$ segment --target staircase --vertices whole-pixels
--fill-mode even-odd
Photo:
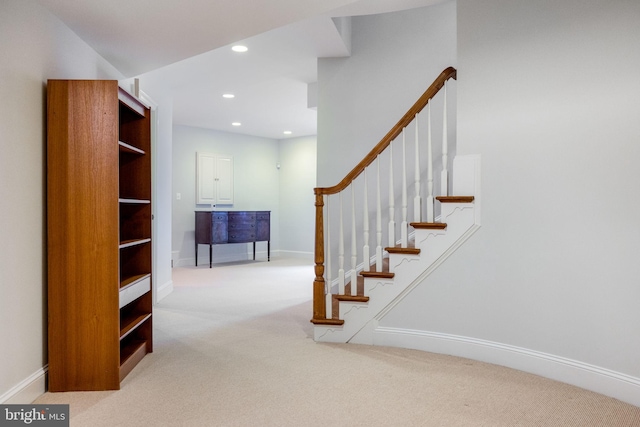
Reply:
[[[315,341],[373,344],[373,334],[380,319],[405,297],[479,228],[479,156],[456,156],[449,171],[448,115],[446,81],[456,78],[456,70],[450,67],[444,70],[399,122],[349,174],[336,187],[316,188],[316,232],[313,324]],[[441,109],[441,143],[435,151],[432,142],[435,127],[432,118],[432,105],[439,93]],[[345,243],[350,243],[350,270],[345,269]],[[434,195],[434,172],[438,168],[440,195]],[[387,246],[382,245],[383,223],[387,223]],[[412,203],[413,221],[409,221],[409,192],[413,193]],[[407,155],[407,134],[413,142],[413,154]],[[388,196],[382,196],[382,180],[387,184]],[[375,217],[375,230],[369,230],[370,217]],[[401,148],[401,156],[394,156],[393,147]],[[370,255],[370,241],[375,240],[375,248]],[[407,175],[414,176],[412,184],[408,184]],[[398,212],[401,222],[396,226],[395,217]],[[419,117],[426,107],[426,120]],[[369,184],[373,174],[376,183]],[[369,199],[375,199],[372,209]]]

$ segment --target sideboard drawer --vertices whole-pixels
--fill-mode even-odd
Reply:
[[[234,221],[230,217],[228,227],[229,231],[236,230],[248,230],[255,229],[256,224],[254,219],[252,222],[246,221]]]
[[[252,242],[256,241],[256,235],[254,230],[234,230],[229,232],[228,241],[230,243],[235,243]]]
[[[255,223],[256,219],[256,212],[239,212],[241,211],[236,212],[230,211],[228,213],[229,223],[242,224],[248,224]]]

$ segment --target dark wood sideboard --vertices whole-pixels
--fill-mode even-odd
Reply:
[[[218,244],[241,243],[253,243],[253,259],[255,260],[256,241],[266,241],[268,261],[270,261],[270,211],[195,211],[195,265],[198,266],[198,245],[203,244],[209,245],[209,253],[210,269],[212,265],[212,246]]]

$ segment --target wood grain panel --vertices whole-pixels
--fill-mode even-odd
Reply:
[[[105,387],[118,389],[119,359],[118,335],[119,331],[118,311],[113,309],[118,294],[111,289],[118,286],[118,224],[113,219],[118,217],[118,153],[117,122],[118,118],[117,81],[50,81],[48,85],[48,106],[47,179],[48,232],[49,316],[49,390],[88,390]],[[72,307],[83,307],[79,311]]]

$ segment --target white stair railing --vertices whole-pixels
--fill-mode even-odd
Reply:
[[[403,127],[402,138],[402,211],[401,234],[401,247],[405,249],[408,245],[408,240],[407,203],[407,181],[406,152],[405,131]],[[395,241],[390,245],[391,246],[395,245]]]
[[[351,236],[351,272],[350,279],[351,287],[350,285],[351,295],[353,296],[357,295],[357,242],[356,219],[356,213],[355,194],[354,183],[350,184],[351,190],[351,227],[352,231]]]
[[[409,243],[408,211],[413,208],[413,222],[435,222],[434,201],[434,168],[440,168],[440,195],[448,195],[449,180],[448,155],[451,142],[448,137],[447,90],[446,81],[455,77],[455,69],[446,69],[403,118],[360,164],[336,187],[316,188],[316,223],[321,223],[326,231],[316,229],[316,278],[314,282],[314,323],[338,323],[339,319],[333,319],[333,286],[337,287],[338,299],[345,294],[346,284],[350,283],[350,297],[357,297],[357,280],[359,272],[368,271],[383,272],[383,221],[388,222],[388,247],[396,247],[396,194],[401,194],[400,244],[401,248],[407,248]],[[431,98],[440,97],[442,104],[442,165],[436,165],[432,141],[433,135]],[[371,192],[375,193],[375,249],[372,260],[370,250],[370,209],[368,201]],[[406,140],[413,133],[414,142],[414,161],[408,164]],[[345,236],[349,236],[351,247],[349,271],[345,271]],[[413,206],[409,206],[407,176],[413,172]],[[426,133],[419,133],[420,121],[420,111],[426,107]],[[394,152],[393,142],[402,134],[401,159],[395,157],[400,153]],[[383,177],[388,186],[388,199],[383,202],[389,208],[383,211],[382,186]],[[332,213],[330,209],[329,195],[338,195],[338,210]],[[345,208],[344,197],[350,197],[350,220],[344,221]],[[421,153],[421,144],[426,144],[426,171],[422,170]],[[388,155],[388,170],[382,170],[382,154]],[[369,185],[369,177],[372,172],[376,174],[373,189]],[[426,174],[426,198],[423,204],[423,178]],[[358,239],[362,236],[362,256],[358,255]],[[317,302],[318,293],[325,296]],[[331,226],[333,222],[338,222],[337,227]],[[343,191],[351,191],[343,196]],[[395,174],[400,174],[398,181]],[[318,242],[320,236],[322,244]]]
[[[414,207],[414,222],[422,222],[422,204],[421,189],[420,160],[419,137],[419,113],[416,113],[414,121],[415,123],[415,145],[414,184],[415,188]],[[430,108],[430,104],[428,104],[426,108]],[[430,163],[430,157],[429,160]]]
[[[368,193],[369,189],[368,188],[367,172],[368,168],[365,168],[363,175],[364,186],[363,205],[363,264],[364,262],[363,270],[369,270],[370,251],[370,247],[369,245],[370,241],[369,218]]]
[[[339,238],[338,261],[338,290],[341,295],[345,293],[345,281],[344,258],[344,236],[343,213],[343,192],[339,192]]]
[[[427,218],[426,222],[433,223],[435,217],[434,213],[433,176],[433,162],[432,139],[431,107],[431,103],[427,107],[427,124],[428,128],[427,145],[428,158],[427,167],[427,189],[428,193],[427,200]]]
[[[332,282],[331,277],[331,262],[332,258],[331,247],[331,221],[328,219],[326,227],[327,232],[326,236],[326,242],[327,244],[325,252],[326,252],[327,260],[326,278],[325,280],[326,284],[325,289],[326,295],[326,299],[325,303],[326,307],[326,318],[332,318],[333,314],[332,312],[333,308],[333,298],[331,286]],[[329,214],[330,210],[330,197],[328,194],[326,197],[326,210]],[[326,218],[329,219],[331,215],[327,215]]]
[[[395,246],[395,206],[393,170],[393,142],[389,146],[389,160],[390,158],[389,167],[389,210],[388,237],[388,246]]]
[[[448,168],[448,134],[447,111],[447,87],[445,82],[444,89],[443,123],[442,151],[442,161],[441,184],[441,196],[448,196],[448,178],[449,176],[447,168]]]
[[[377,202],[376,205],[376,240],[377,244],[376,249],[376,271],[382,271],[383,267],[382,239],[382,219],[381,196],[381,186],[380,157],[379,155],[376,162],[377,168],[377,174],[376,197]]]

